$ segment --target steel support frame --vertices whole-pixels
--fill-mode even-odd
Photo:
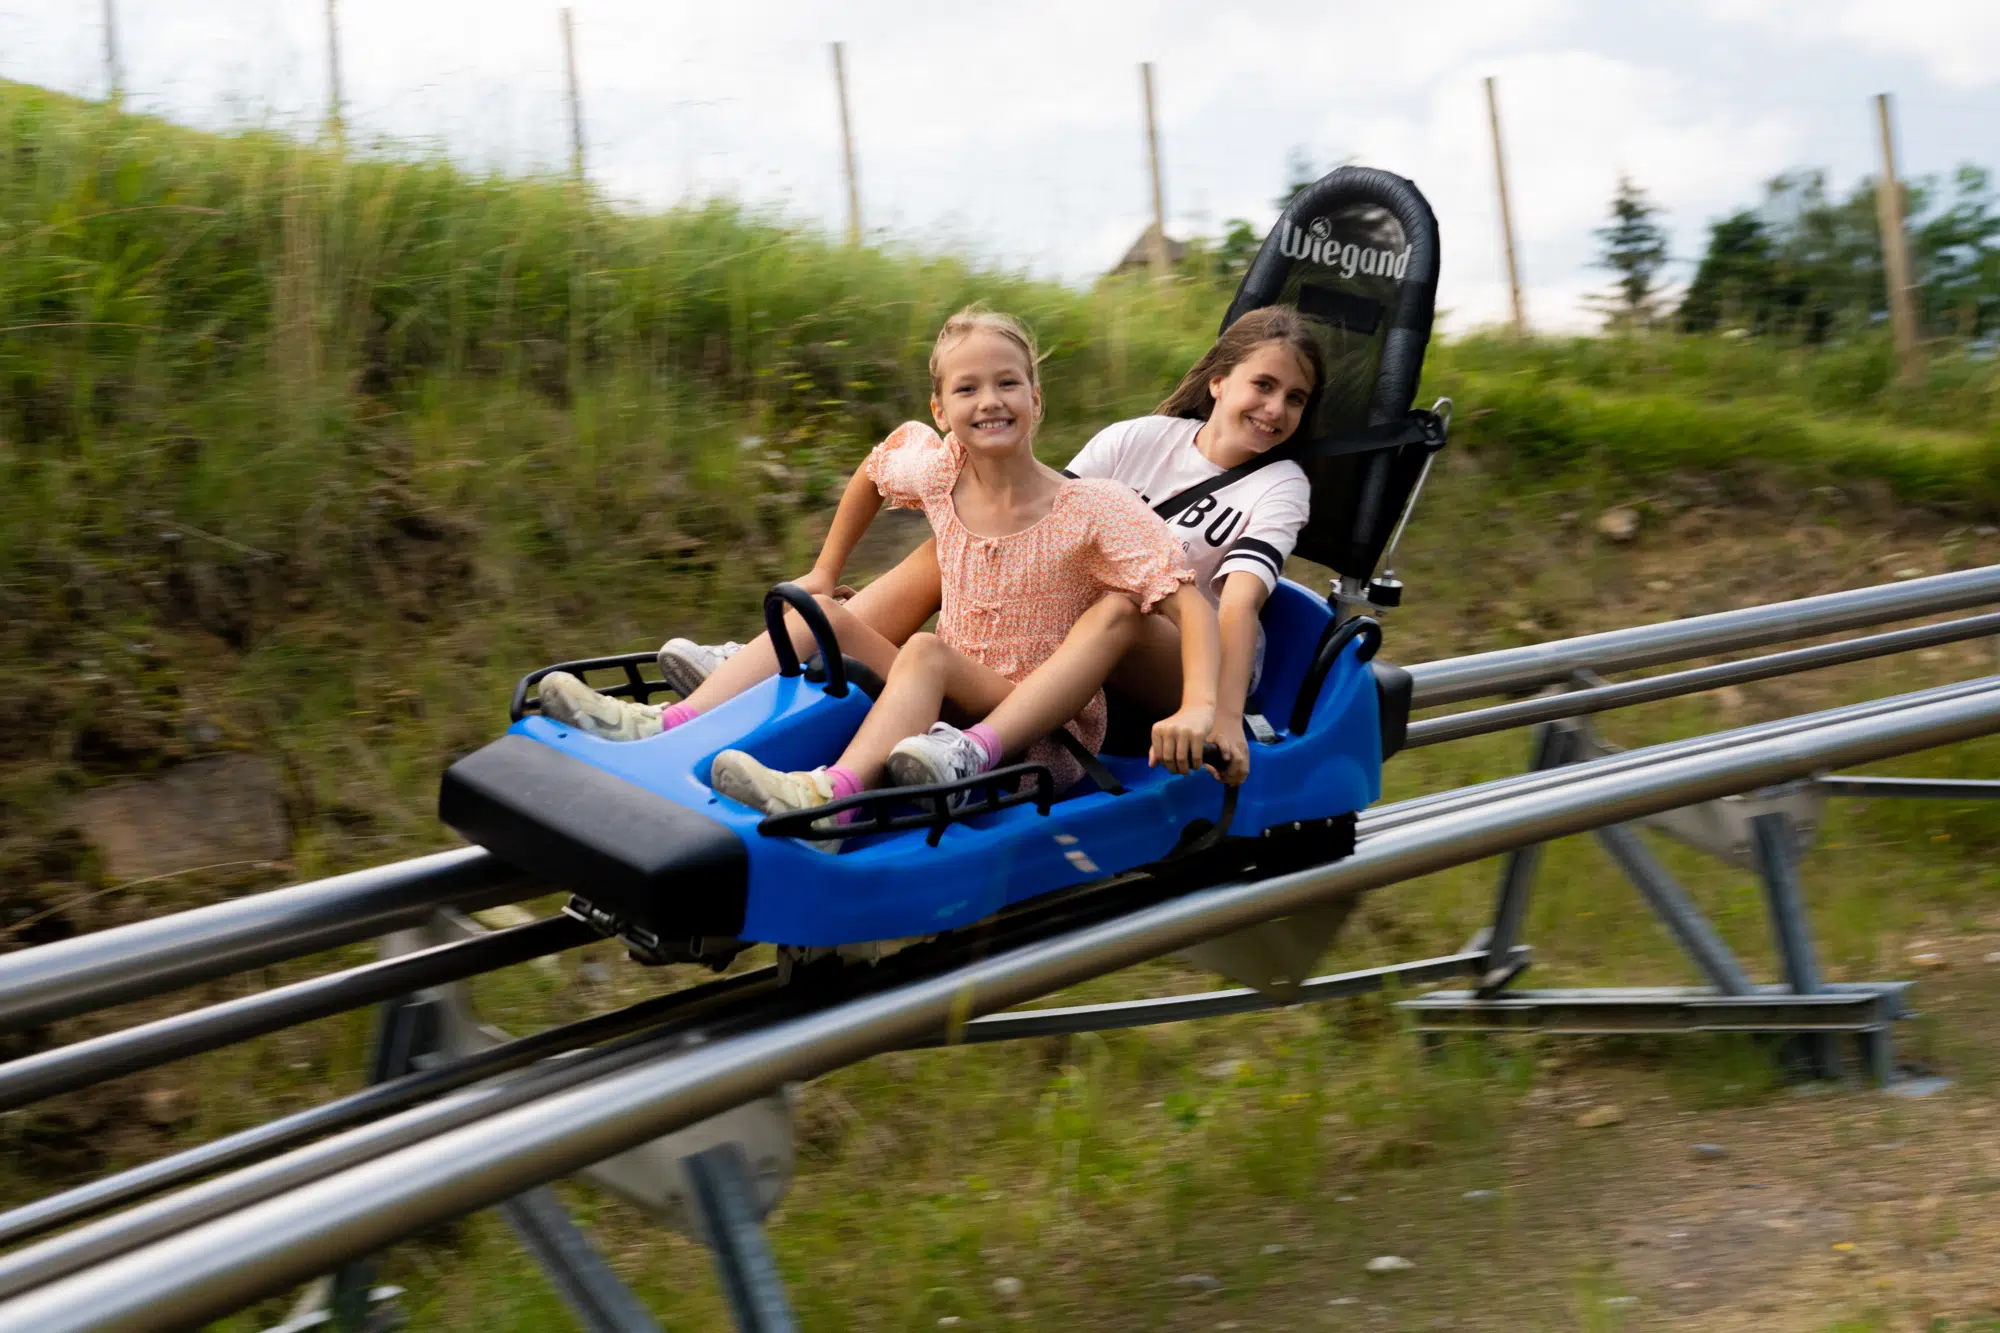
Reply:
[[[762,1225],[756,1179],[742,1143],[726,1141],[683,1158],[695,1231],[714,1254],[721,1286],[742,1333],[789,1333],[796,1327]],[[605,1261],[551,1188],[543,1185],[502,1202],[496,1209],[588,1333],[659,1333],[659,1324]],[[451,1029],[472,1020],[460,994],[442,988],[393,999],[382,1004],[371,1061],[370,1083],[384,1083],[452,1054]],[[371,1261],[359,1259],[334,1275],[333,1326],[341,1333],[384,1333],[395,1324],[347,1321],[339,1293],[369,1290],[375,1276]],[[477,924],[457,914],[441,913],[429,927],[434,937],[481,938]],[[392,936],[385,947],[393,953],[415,933],[407,932],[402,940]]]
[[[571,1219],[552,1189],[540,1186],[499,1204],[496,1208],[582,1326],[591,1333],[660,1333],[659,1326]],[[380,1007],[370,1065],[370,1084],[381,1084],[410,1073],[444,1055],[442,998],[433,993],[420,992],[385,1001]],[[337,1333],[384,1333],[401,1326],[389,1306],[357,1303],[355,1294],[373,1291],[377,1273],[372,1259],[364,1258],[346,1264],[333,1275],[329,1311]]]
[[[1759,877],[1784,980],[1780,986],[1756,986],[1695,903],[1628,824],[1605,825],[1592,833],[1708,982],[1707,988],[1640,987],[1575,991],[1508,990],[1527,962],[1519,939],[1540,862],[1541,844],[1518,847],[1503,858],[1492,924],[1467,947],[1488,949],[1502,964],[1484,972],[1474,991],[1434,993],[1399,1005],[1430,1044],[1445,1032],[1532,1030],[1556,1034],[1741,1031],[1789,1035],[1797,1055],[1793,1065],[1814,1078],[1837,1079],[1844,1073],[1838,1041],[1842,1034],[1854,1036],[1864,1073],[1878,1087],[1893,1076],[1892,1022],[1903,1015],[1901,981],[1832,986],[1820,979],[1798,872],[1799,855],[1814,826],[1796,821],[1784,808],[1771,808],[1750,817],[1750,861]],[[1586,722],[1566,718],[1536,727],[1529,771],[1544,771],[1585,759],[1592,748]],[[1853,779],[1854,790],[1839,790],[1840,779],[1819,779],[1816,785],[1822,795],[1985,795],[1986,785],[1888,779]]]

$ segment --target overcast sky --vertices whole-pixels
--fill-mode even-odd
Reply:
[[[851,0],[575,0],[588,171],[613,196],[652,205],[720,193],[774,206],[808,225],[844,226],[837,114],[828,42],[845,41],[864,219],[871,234],[1082,283],[1116,261],[1150,216],[1137,61],[1155,61],[1170,233],[1214,233],[1238,215],[1266,227],[1295,147],[1321,167],[1350,159],[1414,178],[1439,212],[1446,251],[1441,301],[1454,328],[1500,319],[1506,298],[1481,78],[1497,76],[1530,322],[1543,327],[1587,327],[1579,298],[1606,285],[1592,239],[1620,171],[1630,172],[1667,211],[1677,259],[1697,257],[1708,221],[1756,198],[1760,182],[1789,165],[1826,166],[1840,189],[1877,167],[1872,94],[1895,93],[1905,174],[1944,173],[1966,159],[2000,167],[2000,0],[1274,0],[1270,1],[998,0],[982,5]],[[469,164],[547,169],[567,160],[558,5],[550,0],[339,0],[341,60],[351,134],[438,145]],[[116,0],[126,89],[135,106],[201,126],[310,125],[327,102],[325,0]],[[94,96],[104,89],[101,0],[0,0],[0,76]]]

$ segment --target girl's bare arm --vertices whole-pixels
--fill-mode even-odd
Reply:
[[[1231,761],[1224,780],[1239,783],[1248,772],[1248,747],[1244,740],[1243,721],[1259,629],[1261,609],[1269,595],[1264,582],[1255,574],[1238,570],[1225,578],[1220,599],[1219,625],[1221,645],[1214,738]]]
[[[1173,621],[1180,633],[1182,664],[1182,702],[1179,711],[1154,725],[1149,764],[1165,764],[1173,772],[1189,772],[1202,766],[1202,751],[1215,728],[1221,637],[1215,612],[1191,583],[1182,583],[1173,593],[1159,601],[1153,610]]]
[[[868,475],[865,466],[856,470],[844,491],[817,560],[809,573],[796,581],[805,591],[830,597],[838,586],[849,557],[881,507],[882,496],[875,483]]]

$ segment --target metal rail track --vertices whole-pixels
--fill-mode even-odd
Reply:
[[[1415,706],[1421,708],[1569,681],[1580,669],[1602,672],[1634,669],[2000,602],[2000,565],[1881,585],[1432,662],[1413,667]]]
[[[297,885],[0,956],[0,1034],[32,1027],[376,936],[419,923],[440,906],[474,910],[530,896],[538,886],[479,848],[466,848]],[[1569,680],[1581,669],[1604,671],[1634,668],[2000,602],[2000,565],[1982,568],[1412,666],[1415,706],[1420,708]],[[1464,725],[1446,717],[1414,723],[1416,735],[1437,724]]]
[[[1327,901],[1521,846],[1830,768],[1856,764],[2000,731],[2000,690],[1990,688],[1956,697],[1574,780],[1549,789],[1507,795],[1474,809],[1415,821],[1371,838],[1342,862],[1281,877],[1191,892],[932,975],[881,982],[867,993],[714,1037],[668,1058],[643,1061],[391,1151],[26,1292],[0,1309],[0,1329],[42,1332],[179,1327],[211,1318],[430,1223],[484,1206],[801,1078],[810,1078],[891,1048],[932,1040],[970,1017],[991,1013],[1109,971]],[[286,1171],[295,1153],[214,1183]]]
[[[375,937],[422,922],[440,906],[476,910],[525,897],[535,889],[526,877],[479,848],[464,848],[253,895],[0,956],[0,1033],[39,1026],[56,1020],[171,991],[225,975]]]

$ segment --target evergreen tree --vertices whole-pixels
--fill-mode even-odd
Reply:
[[[1592,300],[1605,315],[1607,329],[1626,330],[1650,327],[1658,317],[1659,274],[1668,257],[1666,233],[1654,219],[1662,212],[1628,176],[1621,175],[1611,206],[1611,223],[1595,232],[1604,247],[1597,265],[1618,274],[1612,293]]]

